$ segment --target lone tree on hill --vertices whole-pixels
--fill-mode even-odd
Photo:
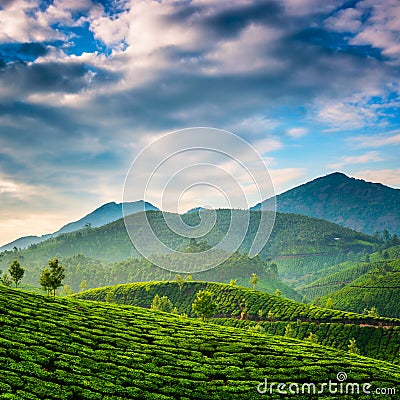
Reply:
[[[53,294],[54,298],[57,290],[61,285],[62,287],[62,282],[65,277],[65,270],[64,266],[60,265],[58,259],[54,258],[53,260],[49,260],[49,268],[45,268],[42,272],[40,279],[40,284],[44,290],[46,290],[48,295]]]
[[[256,275],[258,274],[253,273],[249,281],[249,282],[253,287],[254,291],[256,288],[257,284],[259,280],[258,276]]]
[[[196,297],[192,304],[192,309],[195,314],[202,319],[203,323],[208,318],[214,315],[217,308],[217,304],[213,300],[213,296],[212,292],[205,290],[200,290],[196,295]]]
[[[332,298],[329,297],[326,302],[325,308],[330,309],[334,308],[333,307],[333,302]]]
[[[153,299],[150,309],[155,310],[167,312],[173,312],[174,308],[172,303],[168,297],[164,296],[160,297],[157,293]]]
[[[3,273],[0,269],[0,285],[9,286],[7,287],[11,286],[12,282],[11,278],[10,277],[7,273]]]
[[[11,275],[11,280],[15,283],[15,287],[19,287],[18,286],[22,279],[24,275],[25,270],[20,264],[17,260],[14,260],[11,265],[9,269],[10,277]]]
[[[82,279],[82,280],[79,286],[81,291],[82,291],[86,290],[88,285],[87,286],[87,282],[86,279]]]
[[[179,287],[179,290],[182,291],[183,286],[185,282],[185,279],[179,274],[177,274],[176,277],[176,281]]]
[[[360,351],[356,345],[356,340],[353,338],[351,338],[348,347],[349,352],[353,354],[360,354]]]

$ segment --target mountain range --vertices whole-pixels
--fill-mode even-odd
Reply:
[[[386,229],[392,233],[400,234],[400,189],[396,189],[377,183],[373,183],[351,177],[339,172],[335,172],[303,184],[276,196],[277,212],[299,214],[326,220],[368,234],[374,234],[376,230],[381,232]],[[0,247],[0,251],[11,250],[15,247],[24,248],[60,234],[79,230],[86,226],[99,227],[122,218],[122,203],[111,202],[101,206],[77,221],[69,223],[54,233],[41,236],[30,236],[22,237]],[[159,210],[149,202],[140,201],[124,203],[125,214],[133,214],[140,211]],[[254,206],[250,210],[257,210],[261,209],[270,210],[275,202],[270,198]],[[188,213],[198,212],[202,207],[192,208]]]
[[[32,244],[36,244],[44,241],[52,237],[58,236],[59,234],[72,232],[87,227],[91,227],[96,228],[107,224],[123,217],[122,206],[124,209],[124,214],[127,215],[136,213],[142,211],[153,210],[157,210],[159,209],[150,203],[142,200],[132,202],[118,203],[112,202],[106,203],[80,219],[65,225],[57,231],[53,233],[40,236],[30,236],[22,237],[0,247],[0,251],[11,250],[15,247],[20,248],[25,248]]]
[[[368,182],[350,177],[342,173],[337,172],[321,177],[289,190],[276,196],[277,212],[292,213],[305,215],[327,220],[346,227],[369,234],[374,234],[376,230],[381,232],[386,229],[392,233],[400,234],[400,189],[396,189],[377,183]],[[267,210],[272,208],[274,199],[268,199],[251,208],[257,210],[262,208]]]

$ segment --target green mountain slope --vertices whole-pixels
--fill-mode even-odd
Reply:
[[[390,270],[379,268],[363,275],[359,278],[354,280],[343,288],[320,298],[320,304],[326,303],[328,297],[332,299],[332,303],[334,308],[362,313],[364,309],[370,309],[374,306],[380,315],[391,317],[400,318],[400,260],[387,263],[384,267]]]
[[[0,357],[2,368],[0,376],[0,399],[26,400],[51,399],[57,400],[78,399],[118,400],[127,399],[256,399],[260,396],[255,389],[267,378],[269,382],[312,382],[317,385],[336,379],[337,372],[343,371],[348,374],[348,382],[371,383],[373,391],[376,387],[395,388],[400,380],[400,369],[393,365],[304,342],[254,333],[250,334],[242,330],[202,323],[177,316],[127,306],[63,299],[52,300],[42,296],[0,287]],[[352,395],[341,398],[370,398],[370,395]],[[271,398],[281,398],[278,393]],[[332,398],[328,395],[319,398]]]
[[[330,254],[367,251],[371,252],[374,247],[379,243],[378,239],[339,226],[323,220],[292,214],[277,214],[273,231],[268,241],[259,255],[264,258],[290,254]],[[36,267],[42,269],[50,258],[71,256],[80,253],[104,262],[113,262],[140,256],[129,240],[123,220],[119,220],[102,227],[96,228],[89,228],[55,237],[21,251],[3,253],[2,265],[9,265],[13,259],[17,258],[27,267],[27,274]],[[190,243],[188,239],[178,235],[169,228],[165,221],[161,212],[148,211],[147,216],[150,224],[160,240],[171,248],[182,249]],[[200,238],[212,245],[219,243],[229,229],[232,214],[232,210],[218,210],[216,224],[208,234]],[[260,212],[253,210],[250,214],[250,221],[247,233],[239,250],[241,252],[249,251],[260,222]],[[200,223],[199,215],[195,213],[182,215],[183,220],[190,225],[194,226]],[[129,220],[134,224],[138,216],[134,213]],[[140,233],[144,228],[140,225],[135,225],[135,229]],[[233,211],[240,214],[245,211]]]
[[[290,323],[293,337],[300,339],[306,339],[311,332],[317,336],[319,342],[325,345],[346,350],[351,338],[355,338],[362,354],[371,357],[396,363],[400,363],[400,320],[385,318],[375,318],[357,314],[311,306],[246,288],[215,283],[195,282],[186,282],[180,287],[177,282],[148,282],[102,288],[86,291],[76,295],[79,298],[139,306],[149,308],[155,295],[168,297],[179,312],[194,317],[191,306],[197,292],[205,289],[212,292],[214,296],[214,300],[218,305],[216,314],[211,321],[217,324],[249,328],[255,324],[261,325],[266,332],[276,335],[284,335],[286,327]],[[258,314],[261,309],[263,313],[262,317]]]
[[[373,253],[364,257],[364,261],[348,261],[322,269],[316,272],[312,277],[320,277],[309,284],[299,288],[303,294],[305,294],[310,301],[318,297],[326,296],[343,288],[347,285],[366,274],[368,274],[375,270],[386,271],[391,271],[395,269],[400,269],[398,266],[400,258],[400,246],[395,246],[382,251]]]
[[[349,177],[341,173],[336,172],[316,179],[276,196],[277,210],[281,212],[302,214],[324,219],[360,231],[371,234],[386,229],[393,233],[400,234],[400,190],[391,188],[378,183],[372,183]],[[271,202],[267,200],[262,204],[267,210]],[[259,204],[252,209],[260,209]]]

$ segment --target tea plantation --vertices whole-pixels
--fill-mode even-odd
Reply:
[[[61,298],[54,299],[0,286],[0,399],[25,400],[51,399],[58,400],[68,399],[75,400],[97,399],[103,400],[142,399],[259,399],[261,395],[256,390],[257,386],[267,378],[269,382],[296,383],[312,382],[317,385],[335,379],[339,371],[347,372],[349,382],[372,384],[371,391],[378,387],[394,389],[400,380],[400,368],[390,364],[331,349],[311,343],[250,332],[239,329],[209,324],[170,314],[129,306]],[[351,395],[340,398],[374,398],[372,394]],[[281,398],[278,392],[264,397]],[[296,398],[311,398],[307,396],[296,395]],[[320,400],[333,397],[321,395]]]
[[[73,296],[87,300],[106,301],[149,308],[155,295],[166,296],[170,299],[179,312],[194,317],[191,306],[198,290],[207,290],[212,292],[218,305],[217,316],[223,317],[240,316],[244,304],[246,308],[247,318],[258,320],[258,311],[263,310],[264,317],[271,311],[274,320],[293,321],[323,322],[358,323],[373,325],[388,324],[400,325],[400,320],[393,318],[379,318],[369,317],[351,312],[327,309],[304,304],[263,292],[232,285],[218,283],[187,281],[179,284],[175,281],[167,281],[163,282],[142,282],[92,289],[79,293]]]
[[[218,306],[216,316],[211,321],[221,325],[248,328],[256,324],[262,326],[265,332],[275,335],[284,335],[286,327],[290,322],[292,337],[305,340],[312,332],[317,338],[318,342],[324,345],[346,350],[350,339],[355,338],[362,355],[400,364],[400,320],[391,318],[368,317],[363,315],[311,306],[261,292],[240,287],[217,283],[191,282],[182,283],[180,288],[176,282],[154,282],[152,283],[135,283],[89,290],[76,295],[81,298],[90,300],[107,301],[144,307],[150,307],[152,300],[156,294],[168,297],[179,312],[194,317],[191,306],[196,294],[199,290],[205,289],[214,293],[214,299]],[[245,305],[245,321],[238,319]],[[262,317],[258,315],[259,309],[263,312]]]

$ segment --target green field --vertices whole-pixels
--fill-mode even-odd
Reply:
[[[400,368],[390,364],[295,340],[248,332],[238,329],[213,325],[178,316],[135,307],[70,299],[56,299],[12,289],[0,287],[0,355],[2,370],[0,377],[0,399],[28,400],[49,399],[96,399],[100,400],[151,399],[258,399],[257,386],[267,378],[269,382],[311,382],[318,384],[334,380],[339,371],[347,372],[349,382],[371,383],[372,387],[395,388],[400,379]],[[341,395],[342,398],[371,398],[370,395]],[[272,398],[281,398],[276,393]]]

